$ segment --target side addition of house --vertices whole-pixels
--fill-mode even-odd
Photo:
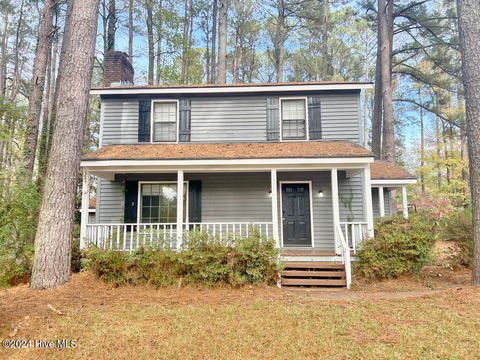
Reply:
[[[309,276],[307,280],[288,275],[288,267],[282,279],[282,285],[315,285],[350,286],[350,258],[363,238],[373,237],[374,214],[385,217],[394,211],[390,191],[395,188],[402,188],[404,215],[408,216],[405,186],[416,179],[392,164],[374,163],[373,155],[365,148],[360,109],[360,92],[372,86],[364,83],[342,82],[181,86],[132,86],[133,70],[123,54],[117,52],[112,55],[113,60],[104,66],[117,67],[108,73],[106,86],[91,91],[101,99],[100,146],[96,151],[86,154],[81,162],[84,171],[81,240],[81,246],[85,247],[92,243],[99,247],[130,251],[142,246],[158,244],[180,250],[188,230],[199,229],[221,238],[247,235],[251,230],[273,238],[292,271],[302,269],[308,272],[325,267],[335,273],[325,278]],[[88,221],[88,206],[92,177],[96,182],[96,208],[94,221]]]

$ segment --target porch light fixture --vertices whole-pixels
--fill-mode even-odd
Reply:
[[[272,197],[272,191],[270,188],[268,196],[271,197]]]
[[[319,190],[318,193],[318,197],[324,197],[324,195],[323,190]]]

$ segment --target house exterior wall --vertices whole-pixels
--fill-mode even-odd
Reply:
[[[185,174],[185,181],[198,180],[202,181],[202,222],[272,222],[271,199],[269,193],[271,185],[269,172],[262,173],[249,173]],[[278,172],[279,190],[281,181],[312,181],[312,191],[313,229],[314,248],[321,250],[334,250],[334,243],[331,186],[330,171],[312,172]],[[105,180],[99,180],[97,191],[97,223],[122,223],[124,216],[124,183]],[[339,172],[339,198],[349,198],[348,202],[340,200],[341,216],[341,221],[363,221],[363,215],[361,181],[360,177],[345,178],[344,172]],[[129,180],[152,181],[176,181],[176,174],[129,174]],[[279,205],[279,229],[282,229],[282,210]],[[317,196],[320,189],[323,193],[323,197]],[[281,190],[278,200],[280,205]]]
[[[393,205],[391,199],[391,193],[390,189],[386,188],[384,188],[384,202],[385,216],[390,216],[394,214]],[[379,195],[379,188],[372,188],[372,199],[373,213],[374,217],[378,217],[380,216]]]
[[[138,130],[139,108],[139,104],[138,100],[118,99],[102,99],[101,106],[101,129],[100,133],[102,145],[117,144],[133,144],[138,142]]]
[[[231,96],[199,97],[193,97],[191,103],[191,142],[262,142],[267,140],[267,98],[272,96],[261,95],[249,96]],[[329,140],[347,140],[361,144],[360,97],[359,93],[332,93],[324,94],[320,93],[305,95],[300,93],[296,95],[287,95],[275,94],[276,98],[316,96],[320,97],[322,139]],[[101,103],[101,129],[102,145],[115,144],[131,144],[138,143],[139,110],[139,99],[126,97],[117,99],[107,98],[102,98]],[[157,97],[154,99],[166,99]]]

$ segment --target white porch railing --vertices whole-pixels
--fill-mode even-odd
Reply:
[[[146,248],[151,247],[176,249],[177,245],[177,223],[133,223],[123,224],[87,224],[85,238],[85,246],[92,244],[102,249],[126,251],[132,251],[142,247]],[[205,231],[212,236],[220,239],[229,238],[234,240],[239,237],[246,236],[257,230],[261,236],[271,237],[273,224],[270,222],[231,222],[215,223],[211,222],[209,223],[193,223],[183,224],[183,232],[186,233],[193,230]]]
[[[348,290],[351,286],[352,278],[351,261],[351,257],[350,253],[351,249],[345,238],[340,224],[336,223],[334,228],[337,237],[340,241],[342,256],[342,261],[345,266],[346,282],[346,286]]]
[[[345,240],[348,245],[353,252],[356,253],[359,243],[368,237],[368,222],[340,222],[340,227]]]
[[[189,223],[190,230],[206,231],[213,236],[221,239],[228,237],[235,239],[238,237],[242,237],[249,236],[252,231],[258,231],[261,236],[271,237],[273,234],[272,230],[273,224],[272,222],[227,222],[219,223],[209,222],[207,223]]]

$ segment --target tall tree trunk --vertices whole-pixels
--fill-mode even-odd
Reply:
[[[146,7],[147,17],[146,21],[147,29],[148,51],[148,80],[147,78],[148,85],[154,85],[154,63],[155,59],[154,48],[153,25],[153,0],[146,0]]]
[[[72,234],[73,230],[76,192],[79,175],[83,136],[86,120],[94,57],[99,0],[71,0],[68,4],[69,19],[66,24],[61,61],[59,70],[61,74],[57,88],[57,114],[46,178],[35,242],[35,251],[31,287],[35,289],[49,288],[61,285],[70,279],[70,263]]]
[[[27,170],[32,174],[35,162],[38,136],[42,103],[42,99],[44,90],[45,74],[53,37],[52,23],[55,12],[56,0],[46,0],[44,6],[42,13],[42,18],[40,22],[40,26],[36,53],[34,63],[32,80],[28,112],[28,121],[27,134],[24,152],[27,163]]]
[[[8,29],[9,23],[8,16],[8,12],[4,12],[2,20],[3,24],[1,41],[0,42],[0,97],[5,97],[6,91],[7,66],[7,59],[8,55],[7,51]]]
[[[285,7],[284,0],[278,0],[277,5],[277,22],[275,35],[274,40],[275,63],[276,77],[276,82],[283,82],[284,80],[283,72],[284,68],[285,49],[286,31],[286,24]]]
[[[379,17],[377,20],[378,27],[377,32],[377,53],[376,57],[375,78],[374,101],[373,113],[372,118],[372,151],[376,159],[380,159],[382,156],[382,124],[383,112],[382,108],[383,104],[382,97],[382,78],[381,55],[381,51],[380,42],[381,44],[380,34]]]
[[[192,0],[185,0],[185,6],[184,25],[183,30],[182,53],[181,78],[181,84],[186,84],[189,55],[191,45],[190,42],[190,36],[192,21],[192,6],[193,8]]]
[[[323,10],[322,33],[322,80],[328,80],[328,63],[329,65],[328,56],[328,30],[329,8],[329,0],[323,0]]]
[[[161,84],[162,78],[162,63],[163,59],[162,54],[162,49],[163,27],[163,13],[162,15],[163,1],[161,0],[157,3],[159,4],[158,21],[156,25],[156,32],[157,36],[156,43],[157,46],[156,51],[156,83],[157,85]]]
[[[378,0],[379,31],[380,33],[380,43],[382,82],[383,119],[383,147],[382,151],[383,159],[390,162],[395,162],[395,157],[394,124],[393,119],[392,85],[389,66],[390,64],[390,46],[388,24],[389,24],[386,0]]]
[[[437,189],[440,190],[442,185],[442,173],[440,165],[441,153],[441,146],[442,140],[441,141],[440,121],[438,117],[439,116],[435,116],[435,122],[436,144],[436,148],[437,162],[436,166],[437,170]]]
[[[219,34],[218,57],[217,72],[216,83],[221,84],[226,84],[226,60],[227,34],[227,30],[228,12],[229,0],[220,0],[219,13]]]
[[[133,64],[133,14],[134,0],[129,0],[128,7],[128,54],[130,62]]]
[[[211,67],[211,72],[210,70],[211,78],[211,83],[215,83],[216,81],[216,67],[217,61],[216,57],[217,37],[217,20],[218,6],[218,2],[219,1],[215,0],[213,1],[212,16],[212,28],[211,51],[211,61],[210,59]]]
[[[424,167],[425,165],[425,135],[423,107],[419,107],[420,115],[420,161],[421,173],[420,177],[421,185],[421,189],[422,195],[425,195],[426,191]],[[419,99],[421,105],[423,101],[422,98],[421,88],[419,91]]]
[[[474,254],[472,276],[472,283],[476,286],[480,286],[480,59],[477,54],[480,54],[480,23],[478,20],[480,17],[480,3],[476,0],[457,0],[460,35],[460,41],[462,56],[462,70],[466,104],[466,114],[468,145],[470,165],[470,181],[472,197],[474,237]]]
[[[116,0],[109,0],[108,13],[108,20],[107,41],[107,51],[110,51],[115,50],[115,45],[116,25],[117,21],[116,14]]]
[[[9,97],[12,102],[17,96],[20,89],[21,77],[20,50],[21,52],[20,45],[21,29],[23,25],[24,9],[25,0],[22,0],[19,11],[19,16],[16,29],[13,62],[14,66],[13,73],[13,79],[12,90]]]
[[[53,119],[54,115],[53,113],[56,82],[57,62],[57,56],[59,40],[58,34],[54,39],[49,61],[47,77],[45,105],[45,110],[43,116],[43,123],[42,132],[40,140],[38,166],[38,176],[39,184],[42,185],[46,172],[49,150],[50,150],[51,140],[53,133]],[[55,27],[57,27],[58,21],[58,14],[59,10],[57,5],[55,19]]]

